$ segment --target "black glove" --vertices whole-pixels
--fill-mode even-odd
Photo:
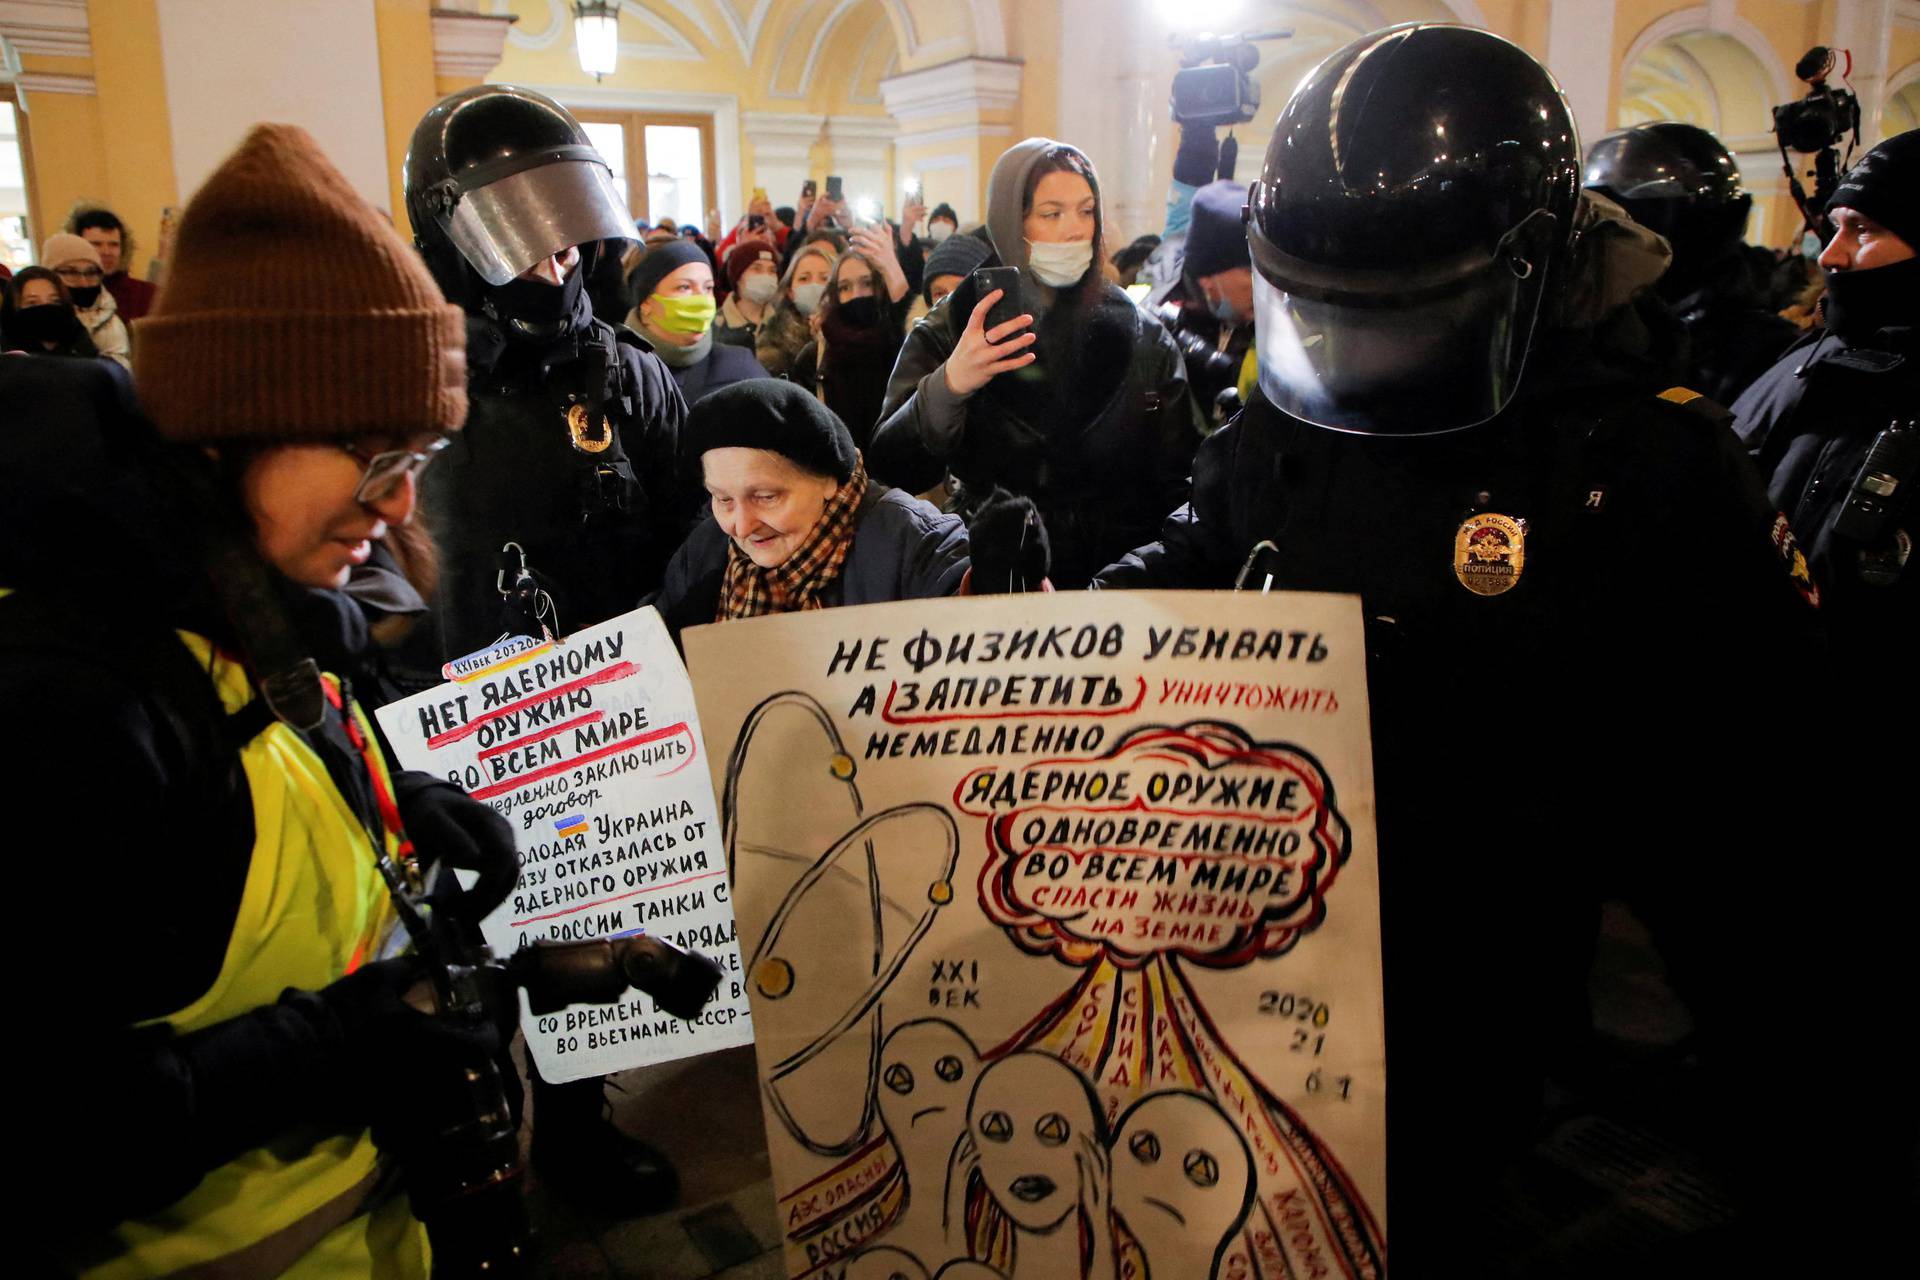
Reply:
[[[1180,129],[1180,139],[1174,159],[1173,174],[1174,180],[1193,187],[1204,186],[1213,181],[1220,162],[1220,149],[1215,128],[1211,126],[1194,126],[1182,125]]]
[[[468,1069],[485,1069],[509,1038],[519,1008],[509,992],[490,993],[484,1012],[435,1013],[427,963],[419,956],[408,955],[369,964],[316,992],[290,989],[281,995],[280,1006],[297,1011],[320,1028],[329,1050],[329,1073],[339,1119],[368,1124],[381,1147],[400,1152],[431,1138],[442,1124],[431,1101],[459,1094]]]
[[[476,873],[480,878],[470,890],[460,891],[450,874],[440,876],[430,896],[436,906],[472,927],[505,900],[515,884],[519,871],[512,827],[490,807],[471,798],[457,786],[418,772],[396,777],[396,791],[402,822],[420,858],[441,868],[456,868]]]
[[[1032,499],[996,488],[979,507],[968,527],[971,567],[970,590],[976,595],[1021,593],[1040,590],[1050,568],[1050,542],[1042,519]]]

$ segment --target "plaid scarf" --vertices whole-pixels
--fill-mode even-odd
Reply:
[[[857,464],[853,474],[826,503],[821,518],[793,554],[782,564],[770,569],[759,567],[730,539],[728,558],[714,621],[820,609],[820,593],[838,577],[851,548],[858,510],[868,484],[863,462]]]

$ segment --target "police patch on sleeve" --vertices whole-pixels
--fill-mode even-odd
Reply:
[[[1491,512],[1480,512],[1467,517],[1457,528],[1454,551],[1454,571],[1461,584],[1476,595],[1489,596],[1502,594],[1517,584],[1524,569],[1526,520]]]
[[[1819,608],[1820,594],[1818,586],[1812,579],[1805,555],[1801,549],[1785,513],[1776,513],[1770,531],[1772,542],[1793,584],[1810,607]]]

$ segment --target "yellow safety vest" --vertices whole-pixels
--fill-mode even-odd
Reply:
[[[88,1280],[157,1276],[330,1278],[376,1277],[380,1280],[424,1280],[430,1268],[425,1234],[401,1195],[389,1194],[369,1212],[359,1212],[378,1176],[377,1153],[369,1132],[328,1132],[317,1128],[289,1133],[208,1173],[191,1193],[162,1211],[120,1223],[103,1237],[65,1243],[67,1264]],[[186,1034],[274,1002],[288,988],[318,990],[375,957],[396,921],[387,890],[374,864],[367,829],[333,783],[322,760],[295,731],[275,720],[240,752],[252,799],[255,841],[241,905],[220,971],[209,991],[184,1008],[158,1021]],[[201,668],[208,670],[230,716],[254,695],[243,669],[196,634],[179,633]],[[315,1225],[346,1217],[289,1262],[289,1243],[310,1241]],[[390,785],[376,746],[369,754],[382,786]],[[364,735],[372,730],[355,706],[353,713]],[[398,855],[397,839],[388,831],[389,854]]]

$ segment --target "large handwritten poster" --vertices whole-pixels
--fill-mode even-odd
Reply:
[[[451,779],[503,815],[515,830],[521,873],[512,894],[481,926],[489,944],[502,956],[531,941],[649,934],[717,960],[727,972],[713,1000],[693,1023],[672,1017],[638,991],[612,1005],[577,1005],[536,1018],[522,999],[522,1027],[544,1078],[558,1083],[752,1042],[719,827],[693,695],[682,663],[656,611],[645,608],[554,641],[519,637],[447,665],[449,683],[384,707],[377,716],[403,766]]]
[[[1362,621],[1358,601],[1337,595],[1107,592],[916,602],[715,624],[683,636],[708,733],[757,1034],[758,1063],[788,1268],[791,1275],[918,1280],[1383,1276],[1385,1255],[1385,1096],[1377,886]]]

